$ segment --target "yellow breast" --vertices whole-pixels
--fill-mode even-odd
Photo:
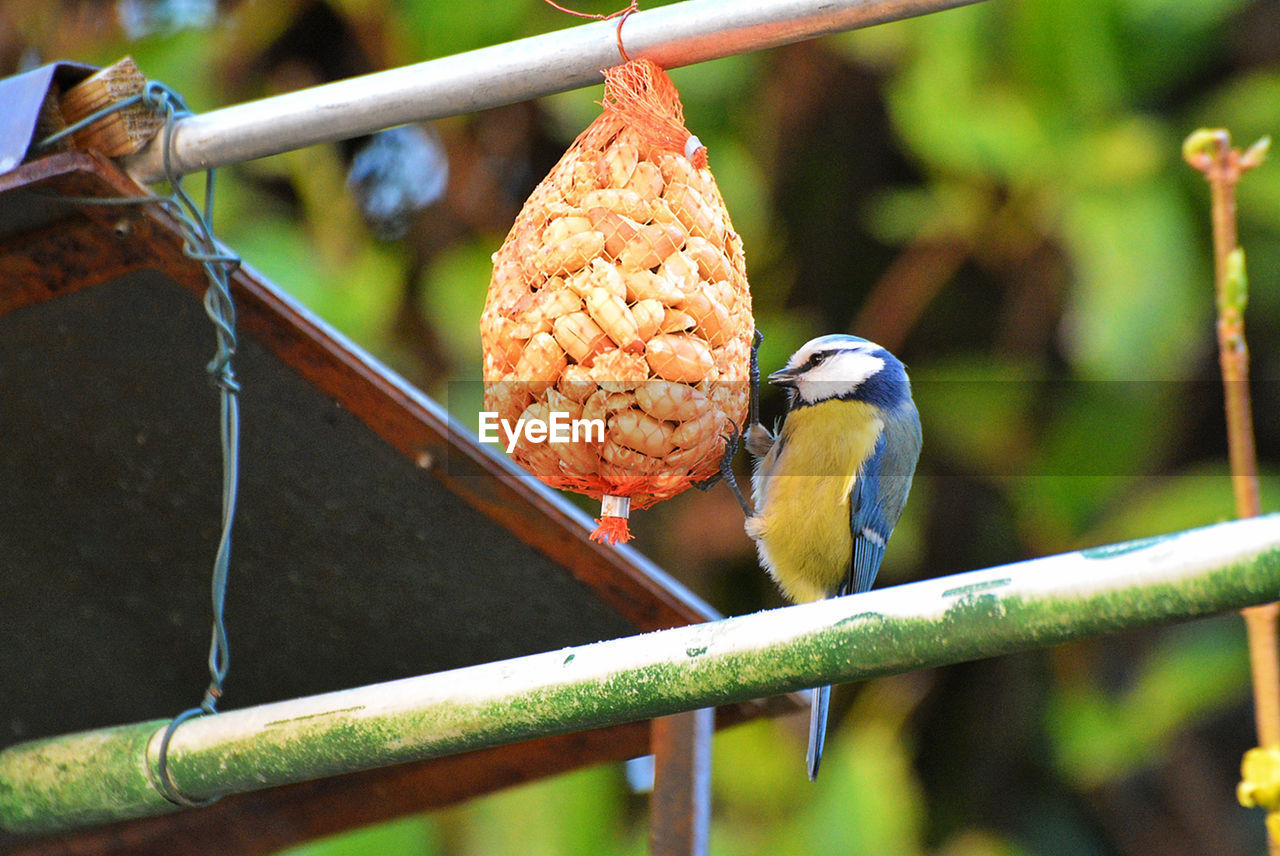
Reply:
[[[775,445],[760,463],[753,478],[756,514],[748,523],[748,531],[755,540],[761,561],[788,597],[795,601],[810,601],[832,596],[848,572],[852,551],[849,498],[858,468],[872,453],[883,424],[874,408],[862,402],[831,400],[790,411]]]

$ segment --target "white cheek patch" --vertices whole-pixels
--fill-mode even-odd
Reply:
[[[796,384],[802,399],[813,403],[851,391],[881,370],[886,363],[883,359],[860,350],[845,350],[835,354],[799,377]]]

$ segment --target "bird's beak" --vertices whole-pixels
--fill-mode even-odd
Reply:
[[[775,385],[786,387],[794,387],[797,375],[797,371],[792,368],[784,368],[768,375],[768,380]]]

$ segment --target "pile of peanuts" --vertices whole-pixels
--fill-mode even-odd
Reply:
[[[553,413],[606,421],[603,442],[517,444],[511,456],[546,483],[587,493],[629,495],[635,508],[670,496],[717,471],[730,421],[741,426],[746,414],[749,349],[753,327],[743,251],[710,170],[695,168],[684,155],[646,145],[632,128],[610,121],[607,113],[590,126],[531,195],[498,253],[482,322],[486,408],[505,419],[546,419]]]

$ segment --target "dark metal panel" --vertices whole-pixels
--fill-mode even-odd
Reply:
[[[116,722],[165,716],[199,700],[208,630],[207,580],[218,533],[217,399],[202,371],[213,341],[198,299],[158,273],[140,272],[0,317],[0,432],[6,450],[0,461],[0,599],[8,616],[0,633],[0,743]],[[233,660],[229,702],[248,705],[477,663],[637,632],[587,588],[492,521],[472,509],[248,338],[236,358],[242,392],[242,479],[227,609]]]

